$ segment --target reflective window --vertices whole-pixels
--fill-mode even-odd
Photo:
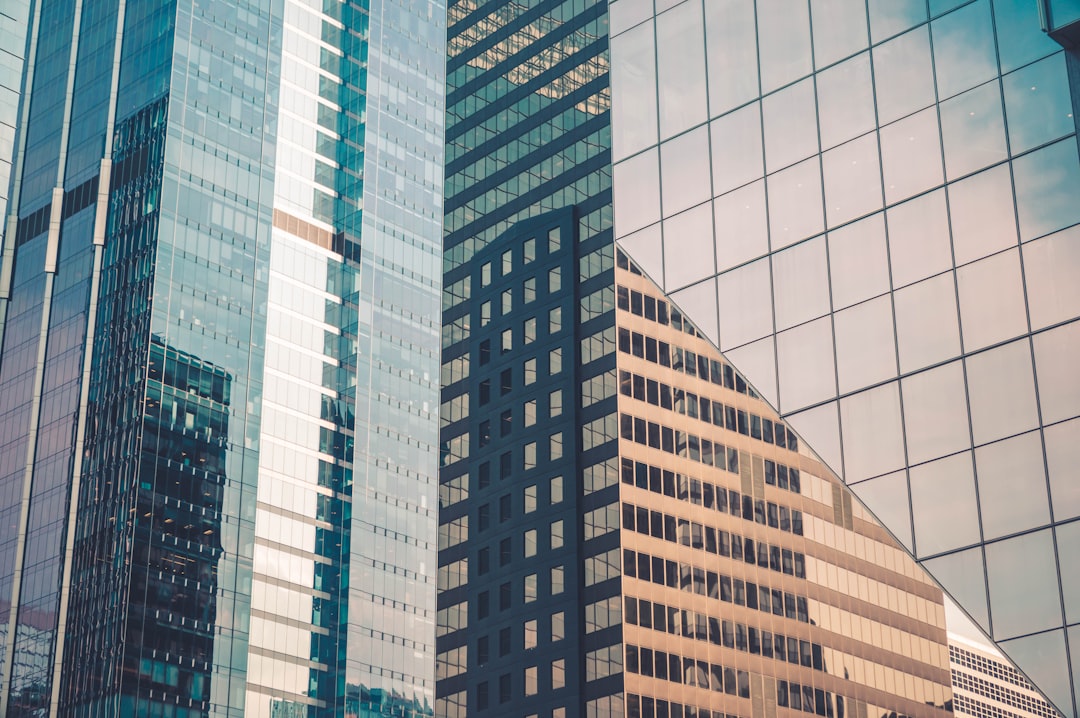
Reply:
[[[829,288],[825,238],[822,236],[795,246],[773,255],[773,286],[775,298],[776,328],[782,330],[825,314],[829,311]]]
[[[960,350],[960,338],[954,279],[953,273],[946,273],[898,290],[894,294],[895,312],[901,371],[906,372],[924,367],[957,355]]]
[[[1027,340],[1022,340],[968,357],[966,361],[969,396],[974,441],[977,445],[1035,428],[1038,423],[1032,371],[1032,360]]]
[[[904,464],[904,449],[898,384],[894,382],[873,389],[846,397],[840,401],[840,409],[844,457],[844,481],[853,482],[902,468]]]
[[[948,186],[949,206],[955,261],[958,266],[1017,244],[1017,236],[1011,177],[1009,165],[1003,164]]]
[[[910,550],[912,545],[911,519],[906,471],[900,471],[858,483],[851,486],[852,490],[874,515]]]
[[[713,186],[715,194],[722,194],[761,177],[763,172],[760,106],[755,102],[715,120],[711,125],[712,163]]]
[[[1080,516],[1080,482],[1076,481],[1076,467],[1080,465],[1080,419],[1073,420],[1047,427],[1043,430],[1051,496],[1055,520],[1062,520]]]
[[[1080,222],[1080,202],[1076,201],[1076,187],[1080,186],[1080,159],[1075,138],[1071,138],[1028,154],[1014,160],[1013,165],[1017,204],[1022,241],[1035,238]]]
[[[1019,666],[1023,666],[1026,673],[1052,701],[1059,705],[1068,705],[1071,698],[1064,641],[1064,630],[1054,630],[1043,633],[1015,639],[1002,644],[1002,648]]]
[[[768,92],[811,73],[811,40],[808,3],[791,3],[786,0],[759,0],[757,4],[758,34],[760,45],[760,71],[763,92]]]
[[[764,135],[766,171],[772,173],[808,157],[818,151],[818,134],[816,120],[817,113],[813,78],[808,78],[765,97],[761,104]]]
[[[661,225],[658,223],[636,232],[620,238],[619,243],[634,258],[636,263],[650,276],[660,282],[663,276],[663,247]]]
[[[889,289],[889,268],[885,237],[884,216],[880,213],[829,233],[828,237],[833,306],[838,309],[880,294]]]
[[[1006,113],[1008,120],[1011,151],[1015,155],[1075,131],[1067,72],[1063,55],[1058,54],[1007,75],[1003,79]]]
[[[831,321],[826,317],[777,334],[778,375],[781,410],[787,412],[810,405],[835,396],[836,390],[833,344]]]
[[[868,0],[872,41],[875,43],[912,27],[927,19],[926,4],[921,0]]]
[[[869,53],[862,54],[821,72],[816,77],[821,143],[825,149],[875,129],[875,112]]]
[[[975,452],[976,473],[984,541],[1049,523],[1049,504],[1046,492],[1046,482],[1040,433],[1036,431],[980,447]]]
[[[615,227],[619,235],[627,234],[656,221],[660,219],[660,204],[658,156],[657,149],[653,148],[614,166],[613,189],[613,198]]]
[[[946,455],[969,446],[968,414],[963,379],[963,370],[959,361],[903,378],[902,385],[909,463],[915,464]]]
[[[879,122],[883,125],[933,104],[935,97],[928,30],[925,26],[880,45],[873,50],[873,60]],[[880,0],[871,3],[871,16],[873,21],[875,4],[899,9],[905,4],[911,4],[911,0]]]
[[[663,225],[665,264],[665,287],[669,291],[682,287],[715,273],[714,256],[713,210],[711,204],[706,203],[664,220]]]
[[[758,93],[758,73],[755,10],[754,5],[743,0],[711,0],[704,4],[707,44],[709,108],[714,117],[755,98]]]
[[[826,213],[829,227],[834,227],[881,208],[882,202],[881,170],[879,162],[877,136],[869,134],[825,152],[822,158],[824,179]]]
[[[1061,607],[1051,530],[1037,532],[987,544],[985,550],[992,622],[994,639],[1000,640],[1048,629],[1061,625]]]
[[[989,612],[986,591],[986,583],[983,551],[981,547],[944,555],[922,563],[926,568],[942,585],[945,590],[974,618],[975,622],[985,630],[989,631]]]
[[[1032,32],[1030,28],[1038,28],[1041,23],[1038,4],[1021,0],[994,0],[993,5],[1001,68],[1001,72],[1007,72],[1046,55],[1061,51],[1061,47],[1044,32]]]
[[[707,92],[705,78],[705,44],[703,35],[702,4],[687,2],[656,17],[657,66],[657,84],[659,92],[659,127],[662,140],[707,120]]]
[[[972,351],[1021,334],[1027,329],[1027,320],[1018,250],[1013,249],[959,268],[956,273],[964,346],[967,351]]]
[[[720,331],[721,349],[733,347],[762,337],[773,331],[769,262],[767,258],[744,266],[719,276],[717,282],[719,305],[725,308],[720,320]]]
[[[656,74],[653,24],[648,22],[611,39],[612,148],[613,159],[617,161],[657,142],[657,113]],[[628,4],[622,1],[614,7]]]
[[[939,98],[945,99],[995,77],[997,73],[997,64],[989,0],[979,0],[933,21],[931,27],[934,49],[934,64],[937,77]]]
[[[1023,245],[1024,268],[1032,328],[1037,329],[1080,316],[1080,281],[1076,281],[1080,273],[1080,225]]]
[[[984,84],[940,104],[939,108],[943,141],[946,175],[950,179],[955,179],[1003,160],[1007,157],[1004,123],[1001,110],[1001,96],[997,81]]]
[[[897,367],[891,296],[886,295],[834,313],[834,329],[836,337],[836,355],[839,389],[842,394],[883,381],[895,376]]]
[[[891,204],[943,183],[941,149],[937,111],[931,108],[882,128],[880,134],[882,162],[886,201]]]
[[[1080,622],[1080,571],[1070,569],[1075,567],[1080,559],[1080,522],[1073,522],[1056,527],[1057,544],[1059,555],[1059,565],[1064,569],[1059,572],[1061,581],[1066,615],[1066,622]]]
[[[662,201],[663,215],[667,217],[705,201],[711,197],[709,137],[707,127],[703,126],[663,143],[660,148]]]
[[[813,48],[816,68],[824,67],[864,49],[868,45],[866,7],[864,0],[811,0],[811,13],[813,28]]]
[[[822,191],[819,159],[814,157],[770,176],[767,181],[768,193],[770,238],[773,251],[824,231],[824,222],[822,211]]]
[[[1033,338],[1037,380],[1040,388],[1040,408],[1044,425],[1080,415],[1080,374],[1077,370],[1077,359],[1080,355],[1080,322],[1073,322],[1046,332],[1036,334]]]
[[[944,191],[936,191],[894,207],[887,212],[888,233],[893,285],[898,288],[948,269],[952,264],[947,211]]]
[[[980,536],[975,494],[975,487],[970,453],[966,452],[911,468],[909,474],[916,549],[918,556],[924,557],[979,542]]]
[[[765,254],[768,250],[768,229],[765,202],[765,183],[763,179],[717,198],[714,202],[717,262],[718,270],[723,271]]]

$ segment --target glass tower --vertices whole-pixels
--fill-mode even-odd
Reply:
[[[45,0],[0,36],[4,43],[25,31],[26,63],[21,80],[0,282],[0,711],[8,715],[257,716],[432,715],[434,699],[435,534],[438,330],[445,9],[437,3],[374,2]]]
[[[1077,582],[1080,504],[1074,467],[1080,426],[1080,384],[1072,367],[1080,338],[1080,201],[1077,110],[1076,3],[1017,0],[755,0],[618,0],[611,5],[614,225],[619,245],[680,307],[790,425],[1066,716],[1075,716],[1080,663],[1080,586]]]

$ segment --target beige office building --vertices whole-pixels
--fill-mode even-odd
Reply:
[[[949,633],[949,649],[953,690],[953,706],[955,715],[967,718],[1060,718],[1060,714],[1040,695],[1027,679],[998,654],[987,651],[985,647],[956,634]]]

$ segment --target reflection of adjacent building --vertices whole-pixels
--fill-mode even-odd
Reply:
[[[1060,714],[1049,704],[1028,680],[1001,656],[988,651],[983,647],[958,635],[949,633],[949,650],[953,692],[953,707],[955,715],[967,718],[1059,718]]]

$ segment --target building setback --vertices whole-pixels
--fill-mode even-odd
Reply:
[[[47,0],[8,10],[28,13],[3,42],[25,31],[26,63],[21,79],[0,281],[0,715],[253,716],[432,715],[434,702],[438,329],[445,8],[438,3],[372,2]],[[0,133],[16,110],[4,102]]]
[[[999,656],[960,636],[949,633],[949,649],[953,691],[953,706],[955,715],[967,718],[1059,718],[1060,714],[1046,701],[1023,675]]]
[[[688,0],[684,2],[611,2],[614,227],[618,244],[678,306],[1065,716],[1076,716],[1080,642],[1080,555],[1080,495],[1074,469],[1080,429],[1080,382],[1073,367],[1080,345],[1080,160],[1076,135],[1079,103],[1076,3],[1018,0],[867,2],[860,0]]]

